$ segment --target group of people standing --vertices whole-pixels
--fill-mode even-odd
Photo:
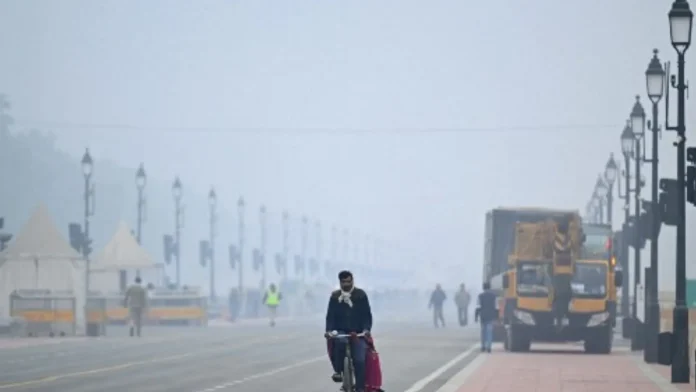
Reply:
[[[490,284],[487,282],[483,284],[483,291],[478,295],[477,306],[475,312],[475,322],[480,322],[481,328],[481,352],[491,352],[492,341],[493,337],[493,326],[498,317],[497,298],[495,293],[491,291]],[[435,328],[444,327],[445,323],[443,312],[443,306],[448,296],[438,283],[430,298],[429,308],[433,310],[433,321]],[[466,326],[468,323],[469,307],[471,300],[471,295],[467,290],[465,284],[461,284],[459,290],[455,295],[455,304],[457,308],[458,317],[460,326]]]
[[[435,289],[430,296],[429,307],[433,312],[433,321],[435,328],[445,327],[445,321],[443,311],[444,304],[447,298],[447,295],[439,283],[437,284]],[[471,297],[470,292],[466,289],[466,285],[462,283],[455,295],[454,300],[457,310],[459,326],[466,326],[468,323],[469,308]]]

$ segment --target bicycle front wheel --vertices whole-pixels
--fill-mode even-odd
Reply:
[[[354,386],[355,388],[354,379],[354,373],[353,364],[351,358],[347,357],[344,360],[343,383],[343,388],[345,392],[354,392]]]

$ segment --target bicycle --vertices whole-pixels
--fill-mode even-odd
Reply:
[[[355,376],[354,365],[352,359],[352,351],[350,341],[348,341],[346,345],[346,354],[344,360],[343,374],[342,375],[343,380],[342,384],[341,391],[346,392],[355,392]],[[358,338],[365,337],[365,333],[360,333],[356,334],[334,334],[330,335],[329,339],[345,339]]]

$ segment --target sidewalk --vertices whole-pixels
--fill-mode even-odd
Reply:
[[[640,362],[645,366],[648,367],[660,376],[667,382],[670,382],[671,378],[671,367],[663,365],[655,364],[645,364],[642,356],[642,352],[636,353],[636,360]],[[690,375],[691,377],[690,384],[674,384],[676,390],[681,391],[694,391],[695,387],[694,370],[692,366]]]
[[[672,385],[655,370],[643,364],[625,348],[618,348],[610,355],[595,355],[585,354],[580,347],[569,345],[532,345],[533,353],[507,353],[499,346],[490,354],[481,354],[437,392],[586,392],[653,392],[690,390]]]

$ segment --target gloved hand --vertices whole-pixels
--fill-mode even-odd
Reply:
[[[371,336],[371,332],[368,330],[364,330],[363,332],[365,336],[365,337],[369,337]]]

